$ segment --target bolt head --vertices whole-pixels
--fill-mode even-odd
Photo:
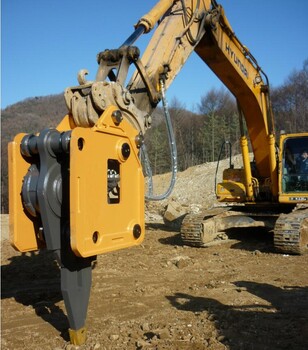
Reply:
[[[140,148],[144,143],[144,137],[142,133],[141,132],[136,136],[135,140],[137,148]]]
[[[112,114],[112,116],[111,116],[114,123],[114,124],[118,125],[122,122],[123,118],[122,112],[119,110],[115,110]]]

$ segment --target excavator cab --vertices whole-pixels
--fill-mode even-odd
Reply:
[[[287,134],[281,136],[280,143],[279,181],[279,202],[284,203],[289,203],[308,202],[308,134]]]

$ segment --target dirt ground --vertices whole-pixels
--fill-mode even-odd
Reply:
[[[207,248],[195,248],[182,246],[178,231],[170,231],[161,223],[147,223],[146,239],[141,246],[99,256],[93,272],[93,282],[87,319],[88,339],[86,345],[80,346],[80,350],[101,349],[174,349],[249,350],[308,349],[308,256],[290,256],[274,254],[272,244],[272,235],[259,229],[229,233],[230,241]],[[2,224],[2,253],[1,260],[2,286],[1,305],[2,337],[2,350],[35,349],[50,349],[54,350],[79,348],[69,344],[67,330],[68,324],[60,290],[59,271],[52,254],[45,252],[21,255],[13,250],[6,239],[7,233],[6,216]]]

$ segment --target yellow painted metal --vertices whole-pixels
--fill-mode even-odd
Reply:
[[[218,201],[223,202],[242,202],[246,200],[245,174],[244,169],[225,169],[223,172],[223,182],[218,184],[217,185],[216,193]]]
[[[223,171],[223,183],[217,183],[216,194],[218,201],[223,202],[242,202],[246,200],[245,174],[244,169],[234,169],[228,168]]]
[[[76,126],[73,120],[72,116],[68,115],[66,115],[61,121],[58,125],[56,129],[61,132],[63,132],[74,129]]]
[[[138,156],[138,151],[135,141],[137,134],[136,130],[125,119],[117,126],[113,121],[111,116],[116,107],[108,107],[93,128],[75,128],[72,132],[70,146],[70,214],[71,236],[71,246],[75,254],[82,257],[87,257],[140,244],[144,237],[144,180],[141,166]],[[118,164],[120,176],[120,194],[118,202],[109,204],[108,197],[107,183],[108,159]],[[131,150],[129,158],[123,157],[121,149],[123,144],[128,144]]]
[[[248,144],[247,138],[244,136],[242,136],[240,142],[242,153],[244,169],[245,174],[245,178],[246,196],[247,200],[252,200],[253,198],[253,191],[252,176],[250,162]]]
[[[22,156],[20,152],[20,145],[23,138],[26,134],[22,133],[15,136],[13,141],[9,143],[8,148],[9,190],[9,216],[10,238],[11,245],[17,250],[21,252],[26,252],[38,250],[44,246],[44,242],[41,240],[40,233],[40,222],[38,218],[30,216],[24,209],[21,196],[21,192],[24,176],[26,175],[31,163],[30,159]],[[60,131],[66,131],[75,127],[71,117],[67,114],[60,123],[57,128]]]
[[[278,195],[278,173],[276,157],[275,141],[275,137],[272,134],[268,136],[269,152],[269,160],[270,164],[269,165],[270,169],[271,189],[272,195],[275,200],[275,202]]]
[[[189,26],[185,20],[181,1],[175,1],[172,6],[172,10],[165,15],[155,31],[142,58],[142,63],[147,68],[147,72],[154,86],[158,86],[158,78],[166,63],[169,69],[168,78],[165,83],[168,88],[185,63],[191,53],[195,51],[234,95],[237,99],[244,116],[254,155],[255,163],[259,177],[258,181],[262,183],[263,179],[272,178],[273,197],[278,195],[273,177],[273,170],[268,137],[272,132],[273,124],[270,110],[267,81],[263,81],[266,75],[261,75],[260,68],[246,46],[241,43],[234,32],[220,5],[213,8],[210,0],[201,0],[199,4],[198,15],[195,19],[194,14],[198,1],[184,0],[185,5],[189,10]],[[144,92],[135,96],[136,105],[142,110],[150,114],[153,108]],[[144,87],[144,82],[137,71],[130,83],[132,91],[138,91]],[[202,26],[197,18],[201,19],[204,14],[206,18],[206,27]],[[167,3],[167,1],[160,1],[157,6]],[[250,188],[247,195],[250,199],[252,194]],[[167,7],[173,2],[168,2]],[[191,38],[197,38],[196,42]]]
[[[223,13],[221,6],[221,15],[219,20],[216,24],[215,29],[205,34],[195,49],[200,58],[206,63],[237,99],[245,117],[249,136],[251,142],[258,171],[262,178],[270,177],[269,160],[269,152],[267,144],[267,137],[269,133],[267,119],[267,111],[269,107],[266,104],[267,99],[263,96],[266,91],[264,88],[264,83],[257,68],[248,55],[249,51],[245,46],[240,43]]]
[[[307,192],[297,192],[295,193],[280,193],[279,196],[279,203],[290,204],[294,204],[292,205],[299,203],[307,203],[308,199]]]
[[[159,91],[159,76],[164,69],[164,65],[167,64],[170,70],[168,74],[168,79],[164,82],[167,90],[184,65],[190,55],[194,50],[197,43],[192,43],[187,34],[188,29],[193,38],[205,33],[204,27],[200,25],[200,19],[211,7],[211,0],[201,0],[199,4],[199,8],[197,12],[199,20],[196,18],[187,27],[184,20],[181,1],[174,1],[171,13],[165,13],[162,20],[156,28],[150,41],[141,59],[142,63],[146,68],[148,74],[153,86],[157,87],[157,91]],[[136,104],[138,108],[151,114],[153,109],[148,97],[146,90],[144,94],[139,93],[134,96]],[[131,91],[136,91],[144,89],[144,84],[143,79],[139,73],[135,72],[129,83]],[[197,14],[195,12],[198,1],[194,0],[184,0],[189,14],[189,20],[192,14]],[[168,0],[159,2],[166,5],[167,9],[171,1]]]
[[[216,189],[217,199],[220,202],[238,202],[240,203],[246,200],[246,191],[245,186],[241,183],[234,182],[230,181],[226,182],[223,182],[218,184]]]
[[[70,206],[71,240],[72,249],[77,256],[87,257],[110,251],[140,244],[144,237],[144,180],[141,166],[138,156],[138,150],[135,139],[138,134],[137,130],[125,119],[117,126],[110,115],[117,109],[109,106],[93,128],[75,128],[70,116],[66,116],[58,126],[58,131],[66,131],[72,129],[70,145]],[[21,141],[25,134],[19,134],[9,145],[9,169],[10,231],[11,243],[17,250],[24,252],[36,250],[40,248],[43,242],[39,241],[39,220],[26,213],[22,205],[21,191],[23,180],[31,164],[20,154],[20,147]],[[118,203],[108,203],[108,180],[107,176],[108,168],[108,160],[117,163],[120,171],[120,195]],[[122,154],[122,144],[129,144],[130,154],[128,158]]]
[[[87,331],[85,327],[82,328],[78,330],[69,329],[69,335],[71,344],[79,346],[85,344],[85,343],[87,339]]]
[[[176,0],[160,0],[151,10],[140,19],[137,25],[137,26],[142,25],[146,28],[146,32],[147,32],[151,31],[160,18],[162,17],[173,4]]]
[[[279,154],[278,177],[278,202],[287,204],[304,203],[308,203],[308,197],[307,192],[287,192],[289,193],[284,192],[282,188],[283,178],[284,173],[283,171],[284,161],[283,156],[284,158],[284,144],[287,138],[297,138],[308,137],[308,132],[303,133],[299,133],[285,134],[280,135],[279,146]]]
[[[8,167],[9,189],[9,228],[11,245],[17,250],[21,252],[35,251],[43,245],[38,238],[39,232],[38,222],[36,218],[30,217],[24,210],[21,197],[21,193],[23,178],[26,174],[30,165],[28,161],[20,154],[20,143],[25,134],[18,134],[8,146]]]
[[[282,188],[283,178],[284,173],[283,168],[284,164],[283,163],[283,151],[284,153],[283,146],[285,139],[289,136],[285,134],[281,134],[283,135],[280,135],[279,146],[279,152],[278,159],[279,157],[278,172],[278,201],[281,203],[288,203],[289,201],[289,194],[283,193],[284,192]]]

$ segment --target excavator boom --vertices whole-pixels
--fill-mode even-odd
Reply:
[[[164,15],[153,35],[141,59],[142,65],[146,68],[147,74],[154,87],[159,90],[159,78],[165,75],[165,86],[168,88],[192,52],[195,51],[199,56],[213,71],[217,76],[235,96],[242,114],[245,120],[255,160],[255,165],[261,181],[271,181],[271,195],[277,197],[277,170],[275,158],[274,135],[274,123],[270,104],[269,85],[267,77],[258,64],[255,58],[236,36],[225,15],[223,8],[214,1],[203,1],[175,1]],[[150,114],[157,104],[149,101],[149,95],[144,83],[144,77],[137,71],[133,76],[128,85],[128,89],[134,97],[136,106]],[[246,181],[247,197],[253,198],[253,194],[249,194],[249,189],[253,184]],[[167,4],[161,0],[159,4]],[[143,21],[139,21],[140,25],[143,26]]]

